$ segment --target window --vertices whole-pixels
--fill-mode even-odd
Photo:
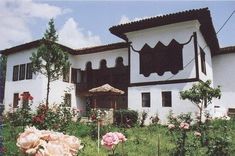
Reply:
[[[32,63],[28,63],[27,65],[26,74],[26,79],[32,79]]]
[[[64,102],[65,106],[70,107],[71,107],[71,94],[66,93],[64,98]]]
[[[65,82],[69,82],[70,77],[69,79],[69,72],[70,74],[69,69],[64,69],[63,72],[63,81]]]
[[[28,64],[15,65],[13,68],[13,81],[15,81],[27,79],[32,79],[32,63],[28,63]]]
[[[160,76],[162,76],[165,72],[169,72],[169,70],[172,74],[176,74],[181,70],[183,70],[183,45],[179,43],[175,40],[174,39],[166,46],[161,42],[159,41],[154,47],[154,48],[151,47],[147,44],[145,44],[139,53],[140,60],[140,74],[142,74],[146,77],[147,77],[152,73],[156,73]]]
[[[150,93],[142,93],[142,107],[150,107]]]
[[[20,67],[19,80],[24,80],[25,78],[25,64],[21,64]]]
[[[205,53],[201,47],[200,46],[200,50],[201,64],[201,69],[204,74],[206,74],[206,70],[205,57]]]
[[[71,71],[72,69],[71,74],[71,82],[73,83],[77,83],[77,69],[72,68]]]
[[[19,65],[17,65],[13,67],[13,81],[17,81],[19,77]]]
[[[165,107],[172,107],[172,98],[171,91],[164,91],[166,92],[162,92],[162,106]]]
[[[18,108],[19,94],[20,93],[14,93],[13,98],[13,108]]]

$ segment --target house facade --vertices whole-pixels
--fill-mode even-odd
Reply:
[[[170,110],[175,114],[197,111],[197,107],[189,101],[180,99],[179,92],[191,88],[193,84],[202,81],[211,80],[214,86],[221,85],[222,95],[221,100],[215,100],[211,105],[209,110],[213,116],[215,111],[214,107],[235,108],[233,97],[235,93],[233,83],[235,72],[230,65],[234,63],[235,55],[235,47],[220,48],[213,25],[210,12],[206,7],[202,9],[192,10],[154,17],[111,27],[110,32],[124,40],[123,42],[81,49],[73,49],[60,45],[60,47],[69,53],[69,60],[71,64],[70,73],[51,83],[49,103],[54,104],[60,103],[64,97],[68,97],[70,106],[85,111],[88,105],[92,107],[108,108],[113,107],[112,102],[112,96],[102,95],[97,96],[94,106],[94,98],[89,94],[89,89],[103,85],[108,84],[116,88],[123,90],[126,94],[116,96],[117,109],[132,109],[141,112],[145,111],[148,112],[148,119],[157,114],[163,124]],[[3,55],[8,55],[4,102],[6,110],[19,105],[18,97],[21,93],[28,92],[34,97],[33,108],[37,107],[39,103],[45,102],[46,92],[46,77],[39,74],[32,74],[29,57],[35,52],[42,41],[38,40],[1,51]]]

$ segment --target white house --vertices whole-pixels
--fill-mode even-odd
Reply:
[[[53,82],[52,81],[49,102],[50,104],[59,103],[63,100],[63,95],[71,100],[71,107],[75,107],[84,110],[88,104],[92,107],[111,107],[112,96],[100,95],[95,98],[96,102],[94,105],[94,98],[90,96],[88,90],[92,88],[100,86],[107,83],[126,92],[125,94],[117,97],[117,109],[122,108],[126,108],[136,110],[140,112],[145,110],[149,113],[148,117],[158,114],[162,122],[165,122],[170,110],[177,114],[189,112],[196,112],[197,108],[189,101],[180,99],[179,92],[190,88],[192,84],[210,79],[214,86],[221,85],[222,92],[222,96],[221,100],[215,100],[212,106],[228,108],[235,108],[234,99],[235,91],[233,81],[235,78],[235,71],[230,67],[234,65],[235,55],[235,47],[219,48],[219,45],[208,8],[192,10],[144,19],[137,21],[111,27],[109,32],[123,39],[125,42],[116,43],[94,47],[79,49],[78,50],[59,45],[69,53],[69,59],[71,63],[70,75]],[[19,103],[17,99],[20,93],[29,92],[34,98],[34,107],[46,100],[46,78],[39,74],[35,75],[31,73],[31,66],[29,58],[33,52],[37,50],[41,40],[31,42],[14,47],[2,51],[3,54],[8,56],[4,103],[6,110],[9,110],[9,105],[16,107]]]

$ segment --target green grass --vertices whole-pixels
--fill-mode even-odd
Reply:
[[[159,151],[161,156],[167,156],[173,150],[174,146],[171,135],[166,127],[159,125],[151,125],[153,126],[139,127],[135,127],[128,129],[120,128],[113,126],[109,126],[101,127],[101,131],[103,134],[110,131],[114,132],[115,131],[122,132],[126,136],[128,140],[124,144],[124,148],[125,156],[157,156]],[[81,139],[83,144],[86,146],[80,151],[79,156],[106,156],[112,153],[101,147],[98,154],[97,147],[97,140],[91,138],[91,131],[95,132],[95,126],[88,125],[77,123],[73,123],[68,126],[66,133],[70,135],[74,135]],[[5,124],[3,131],[4,142],[4,146],[7,150],[6,156],[21,156],[21,155],[16,145],[16,139],[19,133],[23,131],[22,127],[17,127],[13,128],[8,125],[10,124]],[[230,129],[229,134],[233,141],[235,138],[235,121],[231,120],[228,125]],[[199,155],[206,156],[205,151],[206,153],[206,148],[200,148],[195,151],[193,151],[194,155]],[[120,143],[117,147],[116,152],[118,156],[121,156],[122,150]],[[218,129],[218,134],[221,125],[222,125],[221,121],[217,121],[213,123]],[[235,153],[235,141],[231,142],[231,153]],[[191,139],[194,131],[189,132],[189,140]],[[159,139],[159,145],[160,149],[158,149],[158,137]]]

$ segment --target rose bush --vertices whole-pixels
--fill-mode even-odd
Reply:
[[[62,103],[58,105],[53,105],[52,107],[48,107],[44,104],[41,104],[38,106],[36,114],[31,119],[33,126],[37,127],[39,129],[51,129],[57,131],[64,132],[68,126],[72,121],[73,115],[73,113],[71,112],[69,107],[65,107],[65,105],[66,104]]]
[[[17,144],[16,144],[20,149],[22,152],[28,155],[39,156],[65,156],[63,155],[70,156],[76,156],[79,150],[83,148],[81,144],[81,142],[77,137],[73,136],[65,135],[62,133],[46,130],[39,130],[34,127],[26,127],[24,132],[20,134],[18,138],[17,139]]]

